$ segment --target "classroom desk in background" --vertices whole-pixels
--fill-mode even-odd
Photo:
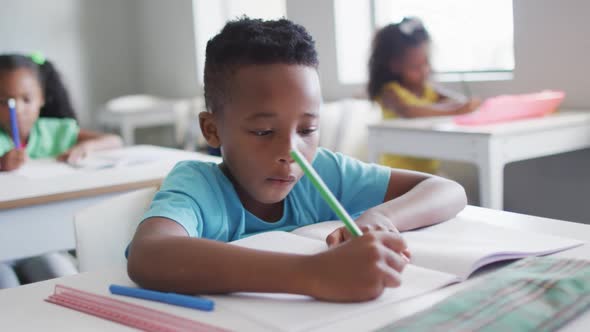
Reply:
[[[550,116],[484,126],[456,126],[450,117],[442,117],[386,120],[369,126],[369,136],[368,141],[370,162],[378,162],[381,155],[387,153],[419,157],[468,162],[477,165],[481,206],[496,209],[503,209],[503,180],[504,167],[507,163],[588,148],[590,147],[590,112],[572,111],[561,111]]]
[[[108,288],[109,284],[133,285],[129,279],[124,268],[120,267],[107,270],[87,273],[51,280],[0,291],[0,322],[6,331],[24,330],[62,331],[66,330],[127,331],[125,326],[52,304],[43,300],[53,293],[55,284],[68,286],[94,293],[109,296]],[[448,296],[468,287],[490,271],[489,269],[477,274],[468,280],[418,297],[389,305],[325,325],[313,331],[367,331],[372,330],[426,308]],[[573,238],[590,242],[590,225],[586,225],[483,208],[468,206],[460,215],[465,218],[510,228]],[[237,331],[273,331],[269,328],[219,306],[212,312],[205,312],[157,303],[126,298],[125,301],[137,303],[191,319]],[[587,312],[565,326],[562,331],[566,332],[579,331],[586,331],[590,323],[590,312]],[[589,259],[590,255],[590,245],[585,245],[553,255],[561,257]]]
[[[73,249],[75,245],[73,222],[73,215],[85,207],[118,194],[142,188],[159,185],[164,178],[176,163],[182,160],[201,160],[219,162],[219,158],[199,153],[154,146],[134,146],[109,151],[110,154],[119,153],[144,158],[146,162],[138,162],[132,165],[91,170],[79,169],[49,177],[31,178],[14,173],[0,173],[0,261],[28,257],[52,251]]]

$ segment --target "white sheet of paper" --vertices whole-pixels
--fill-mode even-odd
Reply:
[[[404,232],[403,235],[412,254],[412,263],[426,268],[445,272],[459,276],[464,279],[480,267],[493,262],[530,256],[544,255],[572,248],[583,244],[583,241],[560,237],[506,228],[475,221],[457,218],[426,228],[414,231]]]
[[[16,174],[30,179],[38,179],[51,178],[56,176],[72,174],[77,171],[73,167],[65,163],[58,161],[54,159],[35,159],[33,160],[28,160],[23,166],[16,170],[8,173],[12,174]]]
[[[457,277],[449,274],[425,269],[412,265],[408,265],[402,274],[402,286],[392,289],[387,289],[382,296],[375,300],[361,303],[338,303],[318,301],[308,296],[285,294],[255,293],[238,293],[230,295],[208,296],[216,301],[216,305],[247,316],[251,319],[276,331],[300,331],[323,325],[362,312],[375,309],[392,303],[420,295],[457,281]],[[267,232],[234,242],[233,244],[255,249],[287,253],[312,254],[320,252],[327,249],[325,242],[311,239],[285,232]]]
[[[106,168],[117,167],[128,167],[155,162],[159,159],[147,148],[138,147],[131,150],[109,150],[96,152],[77,162],[72,164],[58,161],[53,158],[31,159],[26,162],[23,166],[14,171],[3,173],[6,174],[14,174],[25,177],[29,179],[44,179],[62,175],[66,175],[81,171],[93,171]]]
[[[97,169],[113,167],[125,167],[153,162],[158,160],[154,155],[149,153],[149,151],[142,151],[142,148],[129,151],[114,150],[112,151],[101,151],[91,154],[85,158],[78,161],[72,164],[73,167],[85,169]]]
[[[455,218],[448,221],[418,230],[402,232],[412,256],[412,264],[430,269],[453,274],[465,279],[478,268],[494,262],[531,256],[543,255],[568,249],[581,245],[583,241],[560,237],[506,228],[476,221],[459,218]],[[324,241],[327,235],[342,225],[340,221],[329,221],[298,228],[292,232],[296,234]]]

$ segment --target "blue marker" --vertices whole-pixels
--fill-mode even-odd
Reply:
[[[144,299],[180,306],[206,311],[212,311],[214,308],[214,303],[212,300],[200,297],[155,291],[138,288],[116,285],[112,285],[108,288],[112,294],[120,295]]]
[[[19,132],[17,120],[16,109],[16,103],[15,99],[11,98],[9,99],[8,100],[8,104],[10,117],[12,136],[14,145],[16,149],[21,149],[22,147],[21,145]]]

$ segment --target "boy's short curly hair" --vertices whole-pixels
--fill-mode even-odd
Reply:
[[[223,106],[225,101],[229,98],[229,82],[231,75],[235,73],[240,66],[251,65],[278,64],[290,64],[303,65],[317,68],[319,63],[314,40],[305,28],[286,19],[265,21],[260,19],[251,19],[247,17],[242,17],[236,20],[228,22],[219,34],[207,42],[204,76],[204,86],[206,106],[210,112],[218,112]]]

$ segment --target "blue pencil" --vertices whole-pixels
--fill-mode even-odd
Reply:
[[[11,98],[9,100],[8,98],[8,103],[10,118],[11,127],[13,142],[16,149],[20,149],[22,148],[20,140],[20,136],[18,126],[16,111],[16,103],[15,99]]]
[[[191,308],[206,311],[212,311],[214,308],[214,303],[212,300],[200,297],[171,293],[162,292],[138,288],[122,286],[113,284],[109,288],[110,292],[113,294],[126,296],[161,302],[169,304]]]

